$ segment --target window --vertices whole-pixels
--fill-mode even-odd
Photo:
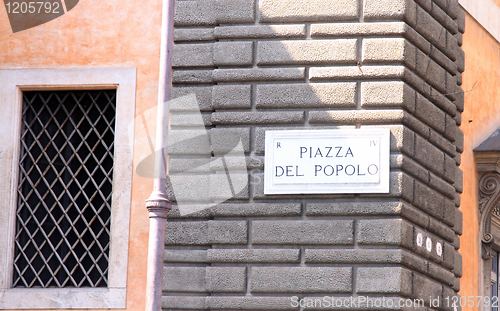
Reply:
[[[0,309],[15,309],[48,308],[52,309],[125,308],[128,255],[128,242],[132,165],[132,151],[128,134],[134,119],[135,105],[135,68],[100,68],[96,69],[76,69],[0,70],[0,103],[5,110],[0,115],[0,135],[4,140],[0,146],[0,226],[8,233],[0,236],[0,258]]]
[[[73,91],[33,91],[23,92],[21,144],[16,224],[13,287],[106,287],[109,253],[113,160],[116,90],[111,90]]]

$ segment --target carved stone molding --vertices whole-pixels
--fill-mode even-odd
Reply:
[[[491,232],[491,215],[493,210],[497,209],[500,202],[500,174],[496,172],[489,172],[482,175],[479,181],[479,200],[480,222],[479,232],[483,248],[483,259],[490,259],[490,245],[494,242],[494,238]]]

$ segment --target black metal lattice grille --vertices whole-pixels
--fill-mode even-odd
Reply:
[[[96,90],[92,91],[31,91],[23,93],[23,104],[19,179],[13,286],[19,287],[107,287],[108,258],[109,254],[114,138],[114,129],[116,110],[116,90]]]

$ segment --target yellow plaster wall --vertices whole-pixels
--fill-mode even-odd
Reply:
[[[137,67],[136,112],[137,115],[156,105],[157,99],[159,55],[161,24],[161,1],[145,0],[141,1],[97,0],[81,0],[78,5],[66,14],[43,25],[16,33],[12,33],[4,5],[0,3],[0,69],[102,67]],[[152,180],[133,175],[129,260],[127,286],[127,310],[144,311],[144,305],[146,274],[148,231],[148,219],[145,201],[151,192]],[[134,164],[144,156],[139,154],[139,150],[134,150]]]
[[[500,51],[500,44],[467,13],[466,18],[466,31],[463,38],[463,49],[465,53],[465,71],[463,75],[463,83],[462,87],[465,92],[465,107],[462,117],[462,123],[461,127],[465,136],[461,168],[464,173],[464,190],[461,196],[461,210],[464,214],[463,221],[463,232],[460,251],[463,257],[463,276],[461,280],[461,289],[460,294],[464,297],[482,295],[486,293],[480,293],[479,277],[480,273],[480,248],[478,232],[479,215],[478,210],[478,176],[476,169],[473,149],[490,136],[500,125],[500,87],[499,83]],[[462,310],[470,310],[477,308],[466,308]]]

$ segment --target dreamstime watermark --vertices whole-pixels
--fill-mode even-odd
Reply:
[[[135,172],[140,176],[148,178],[167,177],[181,215],[186,215],[212,207],[231,198],[236,197],[243,191],[247,190],[250,183],[243,141],[243,133],[241,129],[221,128],[206,129],[207,120],[200,110],[195,94],[190,94],[165,103],[164,115],[158,115],[156,106],[138,115],[129,126],[129,137],[140,159],[135,167]],[[168,124],[172,125],[167,135],[161,140],[163,144],[155,147],[155,136],[157,124]],[[168,174],[155,160],[168,163]]]
[[[25,0],[3,0],[12,30],[14,33],[38,26],[55,19],[63,15],[71,10],[78,4],[79,0],[39,0],[35,1]]]

